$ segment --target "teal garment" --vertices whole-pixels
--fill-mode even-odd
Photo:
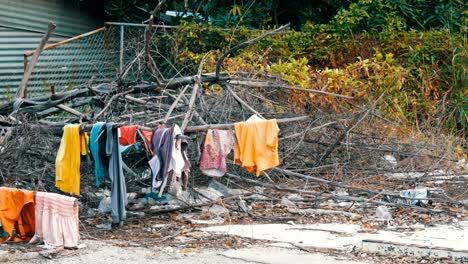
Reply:
[[[94,159],[95,166],[94,170],[95,174],[95,180],[97,188],[101,185],[101,181],[104,179],[107,174],[107,170],[103,163],[103,162],[99,154],[100,148],[99,150],[99,145],[98,140],[100,135],[101,136],[105,136],[105,132],[101,135],[100,134],[103,128],[106,123],[102,122],[97,122],[99,123],[94,124],[90,133],[90,142],[89,140],[90,150],[92,155]],[[106,150],[102,150],[100,151],[104,151]]]
[[[151,198],[155,200],[156,201],[162,201],[167,199],[167,197],[163,195],[161,196],[160,197],[157,193],[151,192],[149,193],[147,193],[144,197],[147,201],[149,197],[150,198]]]

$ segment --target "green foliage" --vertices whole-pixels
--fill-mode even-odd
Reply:
[[[309,104],[339,111],[344,107],[351,108],[357,103],[365,103],[369,100],[375,100],[393,79],[397,79],[385,96],[379,108],[385,115],[421,126],[425,123],[435,125],[443,124],[454,132],[461,131],[468,131],[467,112],[467,90],[464,84],[467,63],[466,42],[463,34],[451,32],[447,29],[431,30],[423,32],[414,30],[375,34],[359,34],[352,37],[345,37],[330,30],[330,26],[308,23],[299,31],[289,31],[284,34],[270,37],[253,46],[246,48],[226,60],[222,70],[232,71],[249,71],[279,75],[290,84],[298,87],[318,89],[327,85],[327,91],[352,96],[356,98],[351,101],[326,96],[295,91],[290,92],[288,99],[299,107]],[[162,66],[162,69],[183,69],[183,74],[194,74],[203,55],[214,50],[205,67],[205,71],[212,71],[219,55],[230,47],[262,33],[241,27],[235,31],[219,29],[213,26],[201,26],[191,23],[185,23],[165,39],[158,38],[157,44],[160,52],[171,55],[158,62],[161,66],[169,57],[174,68]],[[167,70],[168,76],[175,74],[175,70]]]

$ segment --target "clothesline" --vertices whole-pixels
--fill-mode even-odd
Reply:
[[[185,129],[184,133],[192,133],[206,131],[209,129],[230,129],[234,128],[234,123],[229,123],[231,124],[212,124],[197,126],[189,126]],[[304,121],[310,118],[307,116],[302,116],[298,117],[286,118],[281,119],[277,119],[277,123],[281,124],[282,123],[296,122],[303,121]],[[82,127],[82,131],[89,131],[93,128],[93,124],[87,124]],[[138,128],[142,130],[151,131],[154,129],[143,125],[138,125]],[[114,122],[113,127],[120,127],[130,125],[127,123],[115,123]]]

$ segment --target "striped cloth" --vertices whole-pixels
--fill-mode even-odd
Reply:
[[[36,192],[35,197],[36,206],[35,209],[35,224],[36,222],[35,234],[29,243],[36,243],[42,241],[49,247],[58,247],[77,248],[80,236],[79,231],[79,206],[76,198],[54,193]]]

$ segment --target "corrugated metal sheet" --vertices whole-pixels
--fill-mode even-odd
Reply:
[[[102,22],[93,17],[86,11],[79,8],[79,1],[65,0],[0,0],[0,26],[6,26],[41,32],[46,31],[48,22],[54,22],[57,26],[55,34],[67,37],[71,37],[77,35],[90,31],[101,26]]]
[[[23,54],[28,51],[35,50],[49,22],[54,22],[57,26],[56,30],[49,43],[57,42],[73,36],[81,34],[92,30],[102,25],[102,22],[92,17],[85,11],[78,8],[75,1],[65,0],[0,0],[0,101],[4,101],[11,98],[14,94],[22,78],[23,74],[24,63]],[[81,56],[83,50],[76,50],[76,44],[69,44],[71,48],[64,49],[57,55],[64,61],[73,61],[78,65],[89,60],[89,56]],[[44,82],[47,78],[40,78],[45,76],[43,70],[47,68],[47,63],[51,63],[51,59],[57,60],[59,58],[48,57],[44,51],[44,57],[41,56],[37,71],[34,72],[34,78],[31,82],[31,87],[38,87],[37,82]]]

